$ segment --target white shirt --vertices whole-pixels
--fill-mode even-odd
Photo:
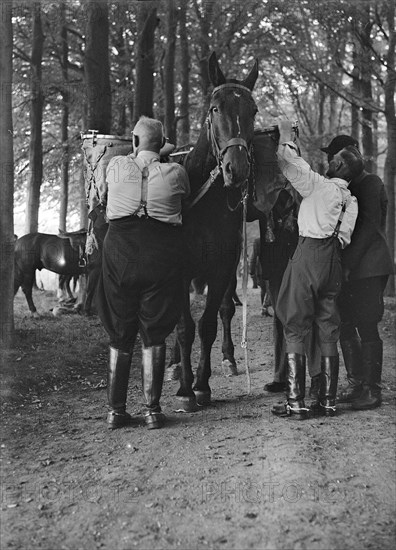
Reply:
[[[141,151],[138,155],[116,156],[111,159],[106,170],[106,179],[108,186],[108,193],[106,214],[109,220],[117,219],[134,214],[139,207],[142,196],[142,167],[147,166],[149,171],[147,189],[147,210],[148,216],[163,222],[178,225],[182,223],[181,211],[182,199],[189,195],[190,189],[187,172],[182,166],[176,163],[161,163],[159,154],[149,151]]]
[[[333,233],[341,213],[342,206],[345,201],[347,205],[339,231],[338,237],[343,249],[350,243],[358,212],[357,200],[348,189],[348,182],[339,178],[327,178],[313,171],[307,162],[298,155],[297,148],[293,142],[287,142],[279,145],[277,153],[280,168],[284,176],[300,194],[302,198],[298,216],[299,236],[320,239],[330,237]]]

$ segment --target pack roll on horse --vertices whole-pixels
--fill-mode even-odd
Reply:
[[[86,229],[73,232],[63,232],[58,235],[41,233],[30,233],[19,238],[15,243],[14,296],[20,287],[25,295],[31,313],[37,315],[37,310],[33,301],[32,294],[36,270],[46,269],[62,276],[78,276],[85,273],[85,253]]]

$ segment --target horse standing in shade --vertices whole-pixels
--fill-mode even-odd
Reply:
[[[60,275],[69,276],[79,276],[85,272],[84,252],[86,237],[86,229],[68,233],[63,233],[59,235],[39,233],[32,233],[24,235],[15,242],[14,296],[20,287],[24,293],[30,310],[32,314],[38,314],[32,297],[32,290],[34,283],[36,270],[46,269]]]
[[[236,310],[232,299],[236,284],[236,269],[240,256],[240,232],[242,220],[242,199],[247,191],[251,165],[252,143],[254,132],[254,121],[257,109],[251,93],[258,75],[257,60],[247,78],[242,81],[224,78],[214,52],[209,59],[209,76],[214,87],[207,118],[195,146],[185,159],[184,165],[189,175],[191,190],[191,199],[184,216],[184,229],[186,252],[183,313],[177,328],[177,337],[180,348],[181,364],[180,387],[176,395],[184,410],[194,410],[196,403],[203,405],[210,403],[211,395],[209,380],[211,373],[211,349],[217,334],[217,316],[219,311],[224,326],[223,352],[225,360],[229,361],[231,366],[235,366],[234,349],[230,332],[230,322]],[[198,326],[201,348],[201,354],[194,386],[191,359],[191,350],[195,335],[195,325],[191,316],[189,291],[191,280],[198,276],[207,282],[208,288],[205,309]]]

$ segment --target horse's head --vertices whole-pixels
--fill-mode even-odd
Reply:
[[[242,81],[231,79],[226,79],[219,66],[215,52],[209,57],[209,77],[214,87],[207,119],[208,136],[213,152],[222,171],[225,187],[239,187],[248,179],[250,168],[250,153],[254,130],[254,119],[257,112],[257,108],[251,94],[258,75],[258,63],[256,59],[254,66],[246,79]]]

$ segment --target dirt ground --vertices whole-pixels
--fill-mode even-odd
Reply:
[[[335,549],[395,549],[395,327],[396,301],[388,299],[381,330],[384,346],[383,407],[372,411],[355,412],[340,404],[337,418],[315,418],[300,422],[271,416],[270,406],[283,397],[263,392],[264,383],[272,380],[272,320],[260,315],[259,290],[248,289],[248,354],[252,390],[248,395],[241,338],[242,314],[240,306],[233,321],[239,377],[226,377],[222,371],[218,337],[213,352],[213,372],[211,380],[213,406],[192,414],[175,413],[177,381],[164,384],[162,404],[169,422],[162,430],[147,431],[139,412],[142,396],[140,388],[140,353],[135,354],[129,390],[129,410],[136,419],[133,427],[112,431],[106,430],[106,394],[107,338],[97,317],[87,319],[76,314],[54,317],[48,310],[57,303],[54,292],[34,294],[42,318],[30,319],[24,297],[19,293],[15,299],[17,341],[14,351],[2,356],[1,527],[0,549],[90,550],[100,548],[116,550],[137,549]],[[340,386],[345,385],[345,370],[341,366]],[[202,297],[195,302],[196,315],[201,309]],[[197,363],[198,347],[196,343],[193,360]]]

